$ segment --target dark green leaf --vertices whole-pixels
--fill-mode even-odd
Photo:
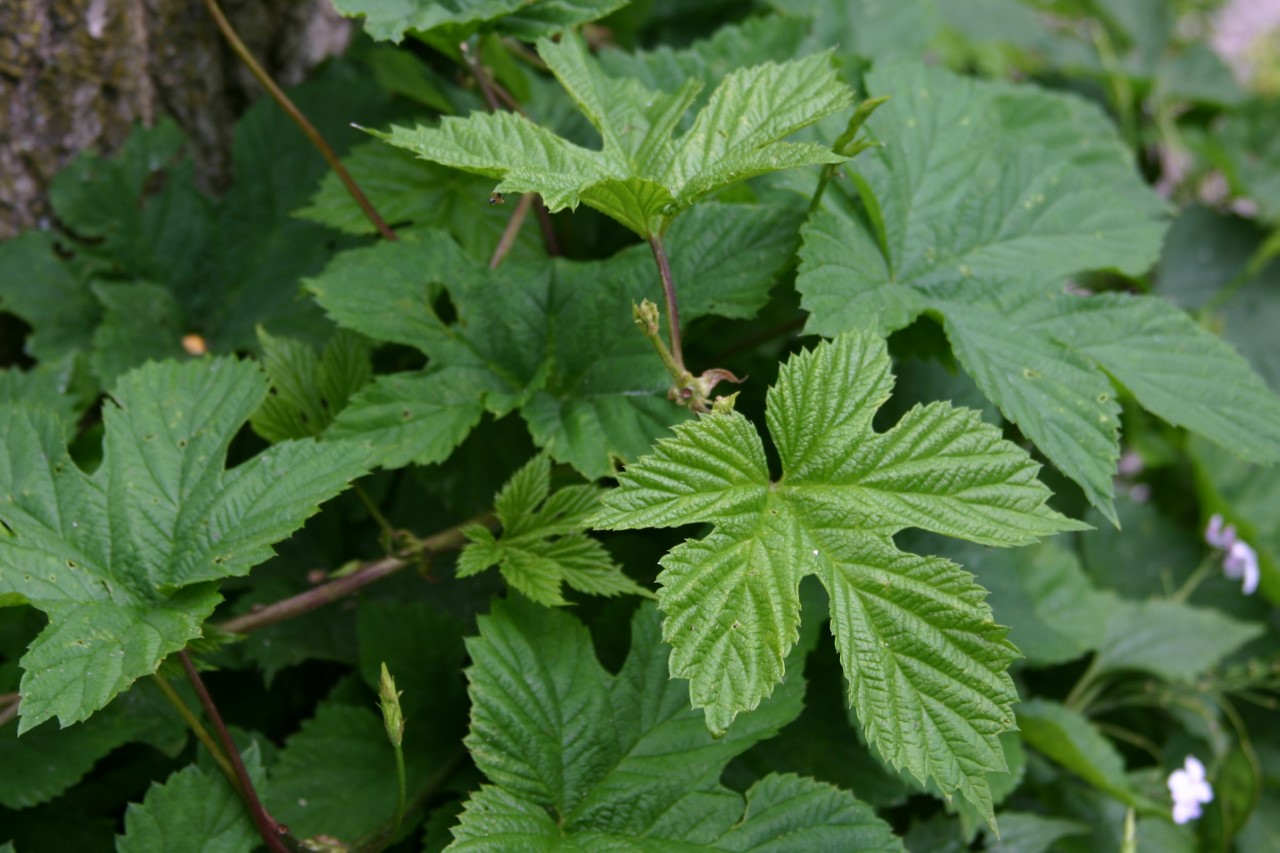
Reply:
[[[285,443],[234,469],[224,470],[224,458],[231,439],[266,394],[266,380],[252,363],[224,360],[153,364],[125,375],[104,412],[106,433],[103,463],[92,476],[84,474],[67,455],[58,421],[42,410],[7,408],[0,420],[0,518],[8,531],[0,535],[0,554],[10,568],[0,576],[0,592],[20,595],[50,616],[51,624],[32,644],[23,662],[21,731],[57,715],[64,725],[87,718],[140,676],[153,673],[165,656],[200,635],[200,625],[219,600],[213,580],[245,573],[271,555],[271,545],[290,534],[327,499],[364,471],[367,450],[350,444]]]

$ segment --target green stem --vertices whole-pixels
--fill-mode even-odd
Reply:
[[[807,212],[810,217],[820,208],[821,201],[829,184],[839,176],[841,170],[847,163],[829,164],[822,168],[818,184],[812,197]]]
[[[1219,558],[1217,554],[1211,553],[1203,559],[1197,568],[1186,580],[1181,587],[1169,596],[1170,601],[1176,603],[1184,603],[1189,597],[1208,576],[1213,573]]]
[[[398,237],[376,210],[320,133],[315,127],[279,87],[256,60],[223,13],[216,0],[204,0],[207,10],[232,49],[262,86],[307,137],[339,179],[365,215],[384,239],[395,241]]]
[[[397,786],[397,803],[392,830],[389,837],[391,841],[398,836],[404,817],[406,809],[407,788],[402,746],[393,742],[394,753],[396,762]]]
[[[164,678],[157,674],[152,676],[153,681],[200,742],[204,745],[234,789],[239,793],[239,781],[231,764],[216,741],[173,688]]]
[[[1128,79],[1120,70],[1118,57],[1114,46],[1104,24],[1095,21],[1090,28],[1091,34],[1103,68],[1106,72],[1116,110],[1124,136],[1130,147],[1136,149],[1138,141],[1134,105],[1134,95]]]
[[[641,331],[650,342],[664,365],[677,385],[681,385],[691,378],[689,372],[676,362],[672,354],[662,339],[659,331],[657,307],[647,299],[638,306],[633,306],[633,311],[636,323]]]
[[[1207,317],[1227,303],[1235,294],[1257,276],[1270,261],[1280,254],[1280,228],[1276,228],[1268,237],[1253,253],[1242,269],[1234,276],[1215,294],[1206,303],[1199,311],[1199,315],[1202,319]]]
[[[1149,739],[1128,729],[1112,724],[1095,720],[1094,724],[1101,732],[1113,738],[1130,744],[1142,750],[1152,756],[1158,764],[1162,759],[1159,747]]]
[[[407,805],[405,813],[416,813],[426,808],[427,804],[434,798],[439,790],[452,776],[457,769],[467,758],[469,754],[461,744],[450,755],[424,785],[412,802]],[[364,838],[351,845],[351,850],[357,853],[370,853],[383,843],[383,839],[394,836],[391,832],[391,825],[387,824],[374,831]]]
[[[385,542],[384,547],[390,550],[395,540],[396,531],[368,494],[358,482],[352,485],[353,491],[380,528]]]
[[[1073,687],[1063,703],[1065,707],[1081,712],[1085,709],[1096,694],[1094,683],[1099,673],[1098,662],[1098,657],[1095,655],[1081,677]]]

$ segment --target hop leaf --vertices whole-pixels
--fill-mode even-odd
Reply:
[[[491,615],[479,617],[480,636],[468,640],[472,728],[465,742],[490,783],[472,794],[455,830],[452,850],[550,849],[556,842],[580,849],[761,849],[901,851],[902,846],[871,808],[843,790],[792,775],[767,775],[741,796],[718,782],[727,763],[759,741],[774,735],[800,712],[805,681],[793,676],[758,713],[718,739],[711,736],[690,708],[682,686],[668,677],[655,609],[643,605],[632,620],[632,650],[618,675],[611,675],[600,665],[585,627],[565,613],[514,600],[496,603]]]
[[[458,577],[470,577],[497,564],[506,582],[533,600],[552,607],[567,604],[561,593],[562,583],[589,594],[609,596],[620,594],[652,595],[623,574],[601,543],[584,534],[588,518],[596,511],[601,490],[591,485],[571,486],[550,494],[550,459],[542,453],[516,472],[495,498],[495,510],[503,530],[497,538],[483,525],[473,525],[463,530],[470,541],[459,558]]]
[[[411,345],[430,358],[426,371],[379,376],[339,414],[328,435],[367,441],[379,449],[379,463],[390,467],[443,461],[467,435],[485,410],[501,417],[518,407],[536,444],[592,479],[610,474],[613,457],[634,458],[646,451],[659,433],[685,413],[665,399],[670,378],[631,321],[631,306],[659,288],[649,247],[632,246],[603,261],[506,262],[495,271],[469,257],[445,233],[428,231],[342,254],[307,286],[334,320],[371,338]],[[776,272],[792,256],[798,218],[773,208],[739,205],[703,204],[678,221],[667,236],[673,272],[684,283],[681,312],[686,321],[709,314],[748,318],[765,303]],[[437,314],[432,305],[445,287],[457,312],[452,322]]]
[[[503,32],[528,38],[559,31],[567,27],[604,17],[626,4],[627,0],[573,0],[567,3],[562,0],[455,0],[449,3],[424,2],[404,2],[400,0],[337,0],[333,6],[343,15],[364,17],[364,28],[372,38],[399,42],[409,30],[422,35],[441,28],[448,36],[439,40],[453,46],[479,28],[500,24]]]
[[[151,364],[125,375],[104,410],[105,441],[103,462],[92,476],[81,471],[67,454],[58,420],[44,410],[19,407],[0,408],[0,596],[13,593],[49,615],[49,623],[23,658],[21,731],[57,715],[64,726],[88,717],[141,676],[153,673],[165,657],[201,635],[201,624],[220,600],[214,580],[243,574],[272,555],[271,545],[292,533],[329,498],[366,470],[367,449],[350,443],[284,442],[231,470],[223,469],[228,444],[268,392],[265,377],[253,363],[223,359],[183,364]]]
[[[989,399],[1115,524],[1113,477],[1119,452],[1119,412],[1113,378],[1134,394],[1139,403],[1170,423],[1186,427],[1254,462],[1280,460],[1280,401],[1230,348],[1165,301],[1153,297],[1071,296],[1063,292],[1062,278],[1088,270],[1113,268],[1134,276],[1146,272],[1158,255],[1165,227],[1161,202],[1141,180],[1125,147],[1101,111],[1073,96],[962,78],[942,70],[899,61],[880,64],[867,78],[872,91],[893,96],[867,123],[883,145],[857,161],[856,192],[821,212],[806,225],[797,286],[811,315],[807,330],[826,335],[868,326],[895,331],[927,311],[941,320],[957,358]]]
[[[991,820],[991,801],[984,773],[1005,769],[998,733],[1013,727],[1014,687],[1005,671],[1016,652],[983,601],[985,592],[953,562],[899,552],[890,537],[910,526],[989,545],[1016,546],[1059,531],[1084,528],[1045,506],[1050,493],[1036,478],[1037,465],[973,412],[939,404],[913,408],[889,431],[876,434],[871,425],[874,412],[889,396],[892,384],[885,343],[871,333],[848,333],[788,361],[767,398],[767,421],[782,463],[783,478],[770,483],[763,446],[755,428],[738,413],[713,414],[686,424],[620,475],[618,488],[606,494],[598,525],[612,529],[713,523],[709,536],[677,546],[662,561],[660,605],[667,616],[663,637],[672,645],[671,674],[690,679],[691,697],[713,731],[724,732],[737,714],[755,708],[783,677],[785,657],[798,636],[800,579],[815,573],[830,594],[832,628],[850,686],[850,698],[870,740],[891,763],[937,783],[946,795],[959,790]]]
[[[650,90],[636,80],[605,76],[579,37],[567,35],[558,43],[540,39],[538,52],[603,139],[599,152],[579,147],[522,116],[508,112],[474,114],[464,119],[445,117],[437,127],[399,128],[375,135],[431,161],[501,180],[496,190],[503,193],[539,192],[552,212],[585,204],[610,216],[642,237],[664,232],[676,214],[710,192],[751,177],[800,166],[841,162],[845,159],[821,144],[780,142],[785,137],[853,103],[853,92],[838,80],[827,53],[780,64],[769,63],[735,71],[719,84],[687,133],[674,140],[672,134],[698,94],[702,83],[690,79],[673,94]]]

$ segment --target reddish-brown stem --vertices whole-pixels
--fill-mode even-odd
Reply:
[[[501,108],[499,101],[489,78],[478,58],[472,51],[469,45],[464,42],[459,44],[459,49],[463,58],[464,62],[479,86],[482,96],[491,112],[498,112]]]
[[[6,725],[18,715],[21,699],[20,694],[16,693],[11,693],[0,696],[0,727]]]
[[[500,265],[513,246],[517,238],[521,227],[535,198],[533,194],[523,194],[520,199],[502,234],[499,242],[489,261],[489,267],[494,270]]]
[[[502,108],[501,102],[505,101],[511,111],[525,116],[524,108],[508,92],[489,78],[477,55],[473,53],[465,42],[458,45],[465,64],[479,86],[483,99],[491,112],[499,112]],[[536,197],[535,209],[548,255],[554,257],[560,254],[558,243],[548,212],[540,197]]]
[[[670,348],[673,359],[681,371],[687,370],[683,357],[679,313],[674,281],[660,235],[650,233],[648,241],[657,264],[665,297],[670,338]]]
[[[243,634],[302,615],[338,600],[380,579],[395,573],[416,561],[411,557],[390,556],[369,563],[351,574],[325,583],[299,594],[219,624],[218,628],[225,632]],[[470,523],[491,523],[492,516],[484,515],[465,523],[438,533],[421,541],[420,545],[424,553],[431,555],[458,549],[466,540],[460,529]]]
[[[178,653],[179,660],[200,701],[206,716],[216,733],[227,757],[230,761],[239,784],[241,796],[259,833],[269,850],[275,853],[289,853],[282,838],[288,831],[275,821],[261,803],[236,746],[200,676],[185,650]]]
[[[270,77],[244,44],[220,8],[216,0],[205,0],[205,5],[217,26],[236,54],[245,64],[252,74],[312,143],[383,238],[394,241],[398,237],[376,210],[319,132],[314,126]]]
[[[540,196],[535,194],[535,212],[538,219],[546,250],[549,256],[556,257],[560,256],[560,251],[549,212]]]

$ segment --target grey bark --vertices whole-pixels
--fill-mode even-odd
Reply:
[[[47,192],[51,178],[81,150],[94,149],[109,153],[119,148],[136,122],[151,125],[164,114],[175,118],[187,134],[202,186],[213,193],[224,189],[229,176],[229,145],[235,117],[261,91],[222,39],[201,0],[0,0],[0,240],[9,237],[49,216]],[[337,16],[328,0],[225,0],[221,5],[244,41],[273,76],[284,85],[296,83],[320,60],[343,49],[350,35],[350,23]]]

